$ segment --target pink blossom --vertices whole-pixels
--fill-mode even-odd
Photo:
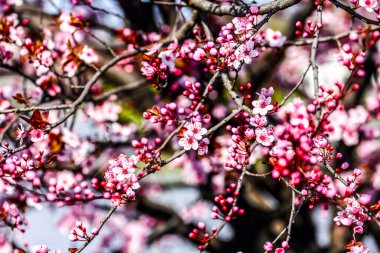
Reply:
[[[34,245],[36,246],[32,246],[32,252],[35,253],[48,253],[49,251],[49,250],[48,246],[44,245]]]
[[[358,201],[360,204],[365,206],[369,204],[371,200],[371,195],[367,194],[360,194],[359,197]]]
[[[199,144],[198,155],[204,155],[208,153],[208,146],[210,143],[210,142],[208,138],[204,138]]]
[[[375,7],[376,7],[378,3],[377,4],[377,0],[359,0],[359,6],[363,7],[369,12],[373,12]]]
[[[88,64],[90,64],[98,62],[98,56],[94,51],[94,50],[86,45],[85,45],[82,50],[80,54],[79,55],[79,59]]]
[[[63,12],[58,18],[58,19],[60,23],[60,27],[61,31],[66,32],[72,34],[76,29],[75,27],[71,25],[71,20],[72,16],[71,15],[73,14]]]
[[[23,125],[20,123],[16,130],[16,140],[20,140],[21,138],[21,142],[24,137],[25,131]]]
[[[146,76],[148,80],[154,77],[154,76],[156,72],[155,68],[147,62],[146,61],[142,61],[141,64],[142,65],[141,70],[142,74]]]
[[[75,62],[74,61],[70,61],[68,62],[63,65],[63,69],[67,74],[68,77],[74,77],[76,75],[78,68],[79,65]]]
[[[44,132],[42,130],[38,129],[35,129],[30,132],[31,140],[33,142],[38,142],[43,140],[44,136]]]
[[[194,136],[195,139],[200,140],[201,140],[203,135],[206,134],[207,130],[208,129],[203,128],[201,123],[200,122],[197,122],[193,123],[189,123],[185,125],[185,128],[187,128],[187,131],[189,135]]]
[[[197,150],[199,146],[198,141],[193,135],[190,135],[187,131],[184,133],[184,137],[179,140],[179,145],[184,147],[185,150],[191,150],[189,149]]]
[[[16,26],[18,27],[12,26],[14,27],[10,27],[9,32],[9,38],[15,42],[18,46],[22,46],[25,36],[26,32],[24,28],[21,26]]]
[[[269,97],[267,98],[263,98],[258,100],[254,100],[252,103],[253,107],[254,105],[253,112],[255,114],[259,114],[263,116],[267,114],[268,112],[269,111],[273,109],[274,107],[271,103],[271,98]]]
[[[320,148],[324,148],[328,145],[328,141],[327,140],[324,136],[320,135],[319,135],[314,138],[313,139],[314,143],[316,146],[316,147]]]
[[[235,50],[234,54],[235,60],[231,61],[233,66],[237,71],[241,66],[242,62],[246,64],[250,64],[252,61],[252,59],[258,57],[259,54],[257,50],[255,50],[255,42],[252,40],[250,40],[245,43],[241,45]]]
[[[267,124],[267,118],[266,116],[262,116],[258,114],[257,113],[254,117],[250,118],[250,124],[256,127],[261,127],[259,128],[266,126]]]
[[[272,131],[267,130],[269,129],[263,128],[256,128],[255,131],[256,137],[256,141],[261,144],[265,146],[270,146],[271,144],[274,140],[274,136],[272,135]]]
[[[55,96],[61,92],[61,89],[59,85],[58,84],[57,78],[55,74],[51,72],[48,72],[48,73],[41,76],[36,80],[36,84],[44,88],[45,89],[47,89],[49,95],[51,96]]]
[[[118,157],[109,161],[109,166],[106,171],[104,176],[106,180],[108,189],[112,191],[120,190],[129,197],[134,197],[135,193],[134,191],[140,187],[136,176],[135,175],[135,171],[137,159],[134,155],[129,157],[121,154]]]
[[[351,250],[346,253],[368,253],[370,252],[369,248],[368,248],[363,245],[356,245],[354,246],[353,246],[349,249]]]
[[[166,51],[161,51],[158,56],[160,57],[163,64],[164,64],[171,70],[175,69],[175,62],[176,58],[174,52],[171,50],[164,50]]]
[[[204,134],[208,131],[204,128],[203,128],[201,123],[200,122],[196,122],[194,123],[188,123],[184,126],[186,130],[183,135],[183,136],[184,137],[179,140],[179,145],[184,147],[185,150],[189,150],[191,149],[196,150],[200,147],[198,141],[202,139]],[[205,151],[206,151],[203,146],[202,149],[201,153]]]
[[[117,121],[118,117],[122,110],[121,106],[119,106],[119,105],[109,101],[105,101],[105,102],[98,104],[89,103],[85,110],[86,114],[95,121],[100,123],[101,122],[109,121],[113,122]]]
[[[52,56],[52,53],[50,51],[46,50],[44,50],[40,55],[39,53],[38,57],[40,61],[41,64],[47,67],[52,66],[54,63]]]
[[[205,51],[203,49],[199,48],[197,48],[193,55],[193,59],[197,61],[201,61],[206,55]]]
[[[268,29],[267,28],[265,37],[269,44],[269,46],[274,47],[281,47],[284,43],[286,39],[286,37],[282,35],[280,31],[275,31],[271,29]]]
[[[235,32],[236,34],[240,34],[245,33],[252,29],[253,27],[252,23],[247,20],[247,19],[239,17],[235,17],[234,19],[233,17],[232,23],[234,24],[235,28]]]

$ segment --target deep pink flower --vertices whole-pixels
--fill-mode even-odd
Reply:
[[[44,132],[42,130],[38,129],[35,129],[30,132],[31,140],[33,142],[38,142],[43,140],[44,136]]]

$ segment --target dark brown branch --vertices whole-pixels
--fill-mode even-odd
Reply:
[[[223,5],[213,3],[207,0],[189,0],[189,6],[208,13],[221,16],[226,15],[234,16],[238,16],[242,17],[250,11],[248,6]],[[280,11],[297,4],[301,1],[299,0],[288,0],[276,1],[276,0],[269,3],[259,6],[259,14],[264,15],[262,14],[267,14],[274,10]]]
[[[341,9],[347,12],[348,13],[353,17],[360,20],[365,23],[375,25],[380,26],[380,21],[376,21],[371,19],[369,19],[361,15],[356,12],[351,8],[350,7],[343,4],[338,1],[334,0],[330,0],[330,2],[334,4],[336,7]]]

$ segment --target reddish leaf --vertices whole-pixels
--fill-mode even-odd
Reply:
[[[39,110],[34,110],[32,115],[30,119],[27,118],[23,116],[20,116],[20,119],[21,118],[32,126],[33,127],[31,128],[44,130],[45,129],[47,124],[48,124],[48,119],[49,111],[45,111],[41,113]]]
[[[12,96],[17,102],[19,104],[23,104],[27,105],[28,103],[28,99],[29,101],[30,97],[28,98],[24,98],[24,96],[20,93],[16,93],[16,94]]]

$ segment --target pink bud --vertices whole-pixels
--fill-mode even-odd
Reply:
[[[271,242],[267,241],[267,243],[266,241],[263,247],[265,251],[272,251],[273,249],[273,244]]]
[[[198,223],[198,228],[202,230],[204,230],[206,226],[205,223],[201,222]]]

